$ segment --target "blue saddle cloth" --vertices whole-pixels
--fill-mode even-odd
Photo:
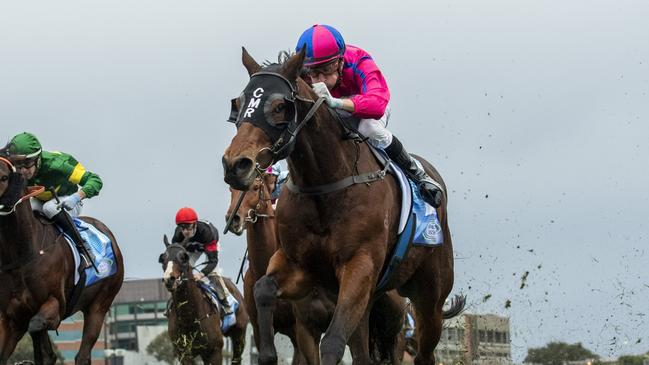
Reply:
[[[214,306],[220,314],[221,320],[221,331],[224,333],[228,331],[236,322],[236,312],[238,308],[239,304],[237,300],[231,295],[226,295],[226,299],[228,302],[233,312],[229,314],[225,314],[221,309],[221,304],[219,300],[218,301],[218,296],[209,279],[205,277],[198,282],[200,287],[203,291],[206,296]]]
[[[393,273],[397,270],[410,247],[414,245],[431,247],[443,244],[443,234],[436,209],[431,206],[424,201],[415,183],[406,177],[402,170],[395,164],[390,161],[390,171],[395,177],[401,190],[401,214],[397,242],[388,266],[384,271],[378,283],[377,288],[379,290],[383,289],[389,282]],[[384,151],[373,149],[378,159],[388,159]]]
[[[95,262],[98,272],[92,266],[85,269],[85,287],[89,286],[103,279],[113,275],[117,272],[117,265],[111,239],[92,225],[80,219],[73,217],[73,221],[82,238],[88,243],[96,259]],[[77,269],[80,264],[80,258],[78,250],[71,238],[64,234],[64,235],[72,251]],[[76,285],[80,277],[79,270],[75,270],[75,283]]]

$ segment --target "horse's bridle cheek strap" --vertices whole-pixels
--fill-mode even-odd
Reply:
[[[320,97],[317,101],[313,102],[313,101],[296,96],[296,99],[304,102],[313,103],[313,104],[303,119],[299,122],[295,123],[294,129],[289,126],[280,139],[278,139],[271,149],[276,157],[276,160],[280,160],[287,157],[290,152],[286,150],[288,147],[293,145],[297,136],[302,128],[312,119],[315,113],[324,102],[324,98]],[[296,106],[295,118],[297,118],[297,108]]]

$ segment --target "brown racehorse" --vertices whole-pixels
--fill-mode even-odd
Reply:
[[[400,204],[400,194],[395,179],[390,176],[382,178],[381,168],[367,145],[345,137],[348,133],[310,88],[299,76],[304,58],[304,51],[281,63],[262,67],[243,49],[243,63],[251,78],[239,99],[233,101],[233,118],[237,125],[237,132],[222,159],[226,183],[237,190],[248,190],[261,169],[282,158],[288,158],[290,177],[297,194],[286,188],[282,193],[276,217],[281,247],[272,257],[265,276],[254,287],[261,332],[260,364],[276,363],[276,353],[272,343],[272,316],[277,299],[300,300],[306,298],[314,284],[338,291],[335,313],[321,343],[321,364],[336,365],[342,357],[345,345],[363,318],[375,292],[376,285],[396,243]],[[418,350],[415,364],[435,364],[434,350],[441,336],[444,303],[453,286],[453,252],[446,208],[447,203],[445,198],[437,212],[443,232],[444,243],[433,248],[416,246],[409,250],[385,290],[396,288],[400,294],[410,298],[416,310]],[[333,187],[339,182],[356,180],[361,174],[374,180],[318,194],[323,186]],[[444,186],[441,176],[429,163],[420,159],[428,174]]]
[[[260,344],[256,305],[253,291],[253,287],[257,280],[265,274],[270,258],[279,247],[274,219],[275,212],[271,205],[269,187],[274,185],[274,176],[264,173],[260,178],[256,179],[250,191],[246,192],[240,205],[235,213],[241,192],[231,189],[231,202],[226,215],[226,222],[234,212],[231,225],[227,228],[232,232],[239,235],[246,231],[248,255],[250,265],[244,276],[244,298],[253,328],[256,343]],[[403,338],[400,334],[404,313],[405,301],[394,290],[377,298],[377,303],[372,309],[370,333],[360,327],[349,341],[349,347],[355,364],[379,363],[400,364],[402,357]],[[299,312],[298,318],[305,319],[297,321],[290,302],[283,300],[278,301],[273,320],[273,330],[289,337],[294,346],[293,363],[317,363],[320,336],[326,329],[335,308],[335,297],[322,288],[316,288],[307,301],[296,305],[295,310]],[[297,338],[296,332],[300,332],[300,339]],[[368,340],[371,349],[368,354]],[[300,349],[298,342],[303,344]]]
[[[233,354],[231,364],[241,364],[241,358],[245,345],[246,328],[248,323],[248,315],[243,305],[239,305],[236,312],[236,323],[222,334],[220,315],[213,305],[205,296],[198,284],[193,278],[191,266],[189,262],[189,255],[184,247],[186,242],[169,244],[166,235],[164,241],[166,248],[164,253],[160,255],[159,260],[163,268],[165,285],[172,295],[168,310],[168,332],[178,359],[183,364],[194,364],[194,358],[200,356],[205,364],[222,365],[223,336],[230,337],[232,341]],[[229,291],[239,303],[243,303],[243,297],[234,284],[230,279],[222,277],[223,281]]]
[[[124,271],[122,256],[114,236],[106,226],[98,220],[87,217],[81,218],[104,233],[111,239],[117,265],[117,273],[83,289],[75,304],[69,303],[74,284],[74,258],[62,234],[51,223],[36,218],[27,199],[18,200],[27,194],[24,180],[19,173],[12,172],[13,167],[9,161],[0,158],[0,196],[3,201],[3,213],[0,217],[0,280],[3,284],[0,288],[0,364],[4,365],[22,336],[28,331],[33,339],[35,364],[54,364],[57,359],[46,331],[57,329],[63,318],[82,310],[84,317],[83,334],[80,348],[74,364],[91,364],[91,351],[99,335],[105,315],[122,284]]]

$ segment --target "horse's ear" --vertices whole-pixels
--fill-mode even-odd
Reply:
[[[283,70],[285,75],[288,79],[292,81],[296,80],[300,76],[304,61],[306,49],[306,47],[302,47],[301,51],[289,58],[286,62]]]
[[[257,72],[261,69],[261,67],[246,50],[245,47],[242,47],[242,62],[245,67],[247,70],[250,76]]]
[[[163,241],[165,245],[165,247],[168,247],[170,244],[168,240],[168,238],[166,234],[163,237]]]

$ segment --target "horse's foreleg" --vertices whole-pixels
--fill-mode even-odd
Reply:
[[[237,365],[242,363],[242,356],[245,346],[246,328],[245,330],[245,326],[243,329],[238,331],[235,335],[230,337],[232,342],[232,358],[230,364],[233,365]]]
[[[82,339],[80,347],[75,359],[75,365],[89,365],[91,362],[91,351],[96,342],[101,330],[105,316],[107,310],[99,309],[95,306],[92,306],[84,311],[84,322]]]
[[[56,355],[54,351],[47,330],[42,331],[29,333],[32,339],[34,359],[34,363],[38,365],[53,365],[56,363],[57,359]]]
[[[338,298],[332,321],[321,343],[321,359],[323,365],[334,365],[339,363],[343,356],[347,341],[355,330],[366,312],[374,283],[377,275],[374,270],[375,265],[367,254],[359,253],[346,263],[338,267],[336,272],[339,282],[339,291]]]
[[[349,339],[348,342],[349,347],[352,357],[352,365],[363,365],[373,363],[370,356],[369,351],[369,311],[366,312],[356,329]]]
[[[298,299],[307,295],[310,291],[312,287],[311,282],[306,273],[288,260],[283,251],[279,250],[272,256],[267,270],[267,274],[259,279],[254,287],[254,295],[257,309],[259,332],[259,363],[263,365],[277,363],[277,355],[274,343],[274,338],[273,317],[277,302],[278,297],[285,299]]]
[[[56,361],[56,356],[54,352],[48,335],[47,330],[54,330],[58,328],[60,321],[60,312],[61,308],[60,303],[55,297],[49,297],[41,306],[38,312],[29,322],[28,329],[33,341],[34,359],[36,364],[54,364]]]
[[[30,334],[40,332],[46,330],[53,330],[57,329],[61,319],[59,314],[61,309],[59,301],[53,297],[49,297],[41,306],[38,313],[30,319],[28,330]]]
[[[25,332],[25,330],[20,330],[15,327],[1,312],[0,315],[0,365],[6,365],[9,358],[15,349],[18,342]]]
[[[221,348],[219,348],[214,351],[208,356],[203,356],[203,361],[205,365],[222,365],[223,361],[222,358],[222,353]]]
[[[318,365],[320,361],[319,356],[319,344],[321,332],[310,329],[302,319],[296,317],[295,329],[297,346],[299,350],[300,360],[300,365]],[[295,365],[295,358],[293,362]]]
[[[257,313],[256,304],[254,298],[254,287],[253,289],[255,283],[254,279],[250,273],[249,269],[244,276],[244,305],[246,310],[249,317],[250,324],[252,325],[254,342],[256,347],[260,346],[258,323],[257,318]]]

